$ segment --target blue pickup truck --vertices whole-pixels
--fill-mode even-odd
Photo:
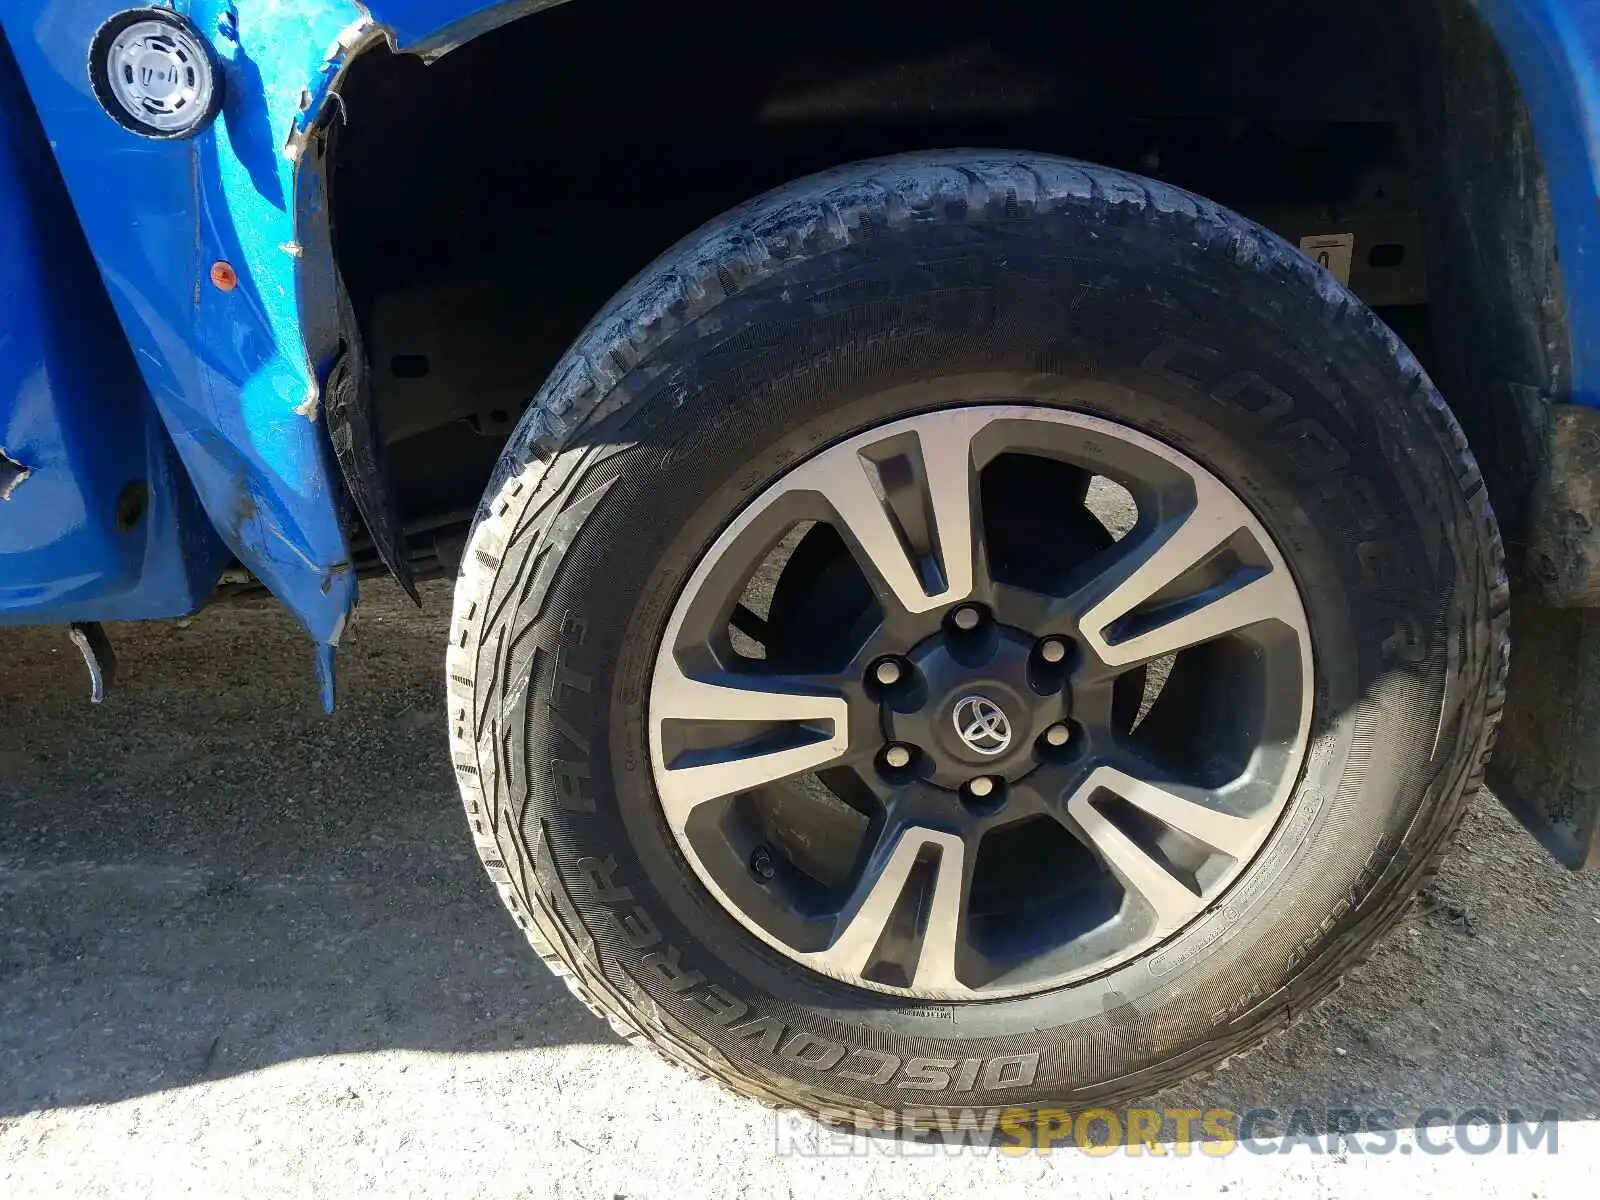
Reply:
[[[1600,861],[1600,0],[1272,0],[984,5],[936,0],[508,0],[175,0],[5,0],[0,17],[0,623],[61,625],[106,721],[138,680],[115,680],[114,622],[171,619],[265,590],[305,627],[307,679],[334,706],[336,651],[365,579],[455,579],[442,711],[472,838],[531,947],[618,1031],[749,1096],[864,1125],[894,1126],[908,1107],[1115,1103],[1227,1060],[1312,1006],[1406,910],[1484,781],[1572,869]]]

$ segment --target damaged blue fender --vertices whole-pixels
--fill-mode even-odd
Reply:
[[[15,68],[0,44],[0,187],[0,621],[29,622],[154,618],[181,615],[202,603],[227,556],[151,403],[126,339],[96,274],[70,202]]]
[[[127,4],[118,0],[5,0],[0,21],[150,401],[209,521],[234,555],[287,605],[321,646],[336,644],[357,595],[343,516],[343,494],[321,417],[321,385],[331,364],[314,356],[302,331],[318,319],[301,309],[301,273],[331,264],[307,263],[296,240],[297,134],[314,110],[310,91],[345,50],[340,34],[367,25],[361,9],[341,0],[234,4],[204,0],[177,6],[212,44],[223,64],[225,104],[211,128],[188,140],[150,140],[113,122],[91,92],[87,51],[98,27]],[[44,602],[30,612],[33,619],[67,619]],[[47,487],[49,471],[40,464],[24,487]]]

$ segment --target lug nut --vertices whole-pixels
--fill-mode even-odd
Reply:
[[[776,875],[776,867],[770,850],[762,844],[754,850],[749,864],[751,872],[761,881],[770,881]]]
[[[1050,746],[1057,747],[1065,746],[1070,739],[1070,732],[1064,724],[1057,724],[1049,727],[1045,732],[1045,740]]]
[[[977,609],[972,607],[963,607],[956,610],[953,616],[954,624],[963,631],[970,631],[976,628],[981,620],[981,615]]]
[[[1066,658],[1067,648],[1064,642],[1057,638],[1049,638],[1042,641],[1039,646],[1040,657],[1045,662],[1051,664],[1059,664]]]
[[[884,760],[887,766],[894,769],[903,769],[910,764],[912,756],[911,751],[908,747],[901,745],[889,745],[884,754]]]
[[[878,663],[874,672],[874,677],[879,684],[886,687],[893,686],[903,678],[904,673],[900,664],[895,659],[885,659]]]
[[[968,788],[971,795],[978,798],[986,798],[992,794],[995,787],[994,781],[988,777],[979,777],[969,781]]]

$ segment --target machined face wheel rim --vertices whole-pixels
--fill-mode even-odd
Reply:
[[[800,965],[861,988],[921,999],[987,999],[1045,990],[1117,968],[1193,925],[1248,870],[1289,801],[1303,764],[1311,720],[1312,658],[1305,609],[1287,564],[1261,522],[1222,480],[1185,454],[1133,428],[1082,413],[1003,403],[938,410],[883,425],[825,449],[791,469],[741,510],[701,558],[676,599],[655,660],[647,711],[653,775],[667,827],[700,881],[742,927]],[[1125,516],[1119,529],[1093,511],[1097,493]]]

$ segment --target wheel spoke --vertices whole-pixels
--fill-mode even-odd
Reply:
[[[1253,854],[1269,832],[1276,809],[1269,809],[1259,816],[1237,817],[1211,808],[1166,788],[1109,766],[1096,767],[1071,796],[1066,804],[1069,821],[1090,843],[1125,887],[1141,896],[1155,912],[1157,937],[1172,931],[1191,919],[1207,901],[1130,837],[1093,804],[1098,792],[1109,791],[1166,825],[1239,862]]]
[[[964,990],[956,976],[956,952],[960,937],[966,889],[966,846],[959,836],[920,826],[900,826],[881,840],[862,872],[860,883],[841,914],[838,935],[827,949],[805,957],[818,969],[841,978],[859,977],[867,971],[901,904],[919,859],[933,860],[932,883],[917,900],[913,962],[903,963],[911,977],[910,986],[926,993],[954,994]]]
[[[847,539],[881,599],[911,613],[926,612],[958,602],[972,595],[979,550],[975,540],[976,473],[972,456],[972,438],[988,419],[968,412],[939,413],[918,421],[909,431],[892,426],[887,437],[847,454],[824,455],[796,469],[785,483],[790,489],[811,491],[821,495],[840,522],[839,532]]]
[[[1281,618],[1297,609],[1298,596],[1286,571],[1277,566],[1238,568],[1229,578],[1189,596],[1158,604],[1149,614],[1137,614],[1139,607],[1161,600],[1161,594],[1191,570],[1207,562],[1237,534],[1252,529],[1255,520],[1235,496],[1215,480],[1195,478],[1196,503],[1185,518],[1119,545],[1114,564],[1085,589],[1093,599],[1078,622],[1085,641],[1108,666],[1128,667],[1191,647],[1268,619]],[[1113,638],[1112,626],[1130,616],[1148,624],[1137,632]]]
[[[1252,579],[1217,595],[1204,594],[1153,629],[1119,641],[1110,647],[1113,665],[1133,665],[1174,653],[1275,617],[1280,614],[1281,582],[1272,572]]]
[[[991,608],[995,619],[1001,623],[1040,634],[1056,631],[1062,615],[1060,598],[1011,583],[995,582],[991,586]]]
[[[764,679],[745,676],[712,682],[690,678],[664,659],[658,666],[652,689],[654,750],[661,765],[657,780],[668,823],[680,829],[695,807],[710,800],[745,791],[823,767],[845,755],[849,748],[849,714],[847,700],[839,694],[806,687],[792,675]],[[770,724],[778,734],[788,732],[797,736],[748,740],[724,750],[698,752],[671,762],[662,761],[661,724],[665,722]]]
[[[1102,766],[1092,773],[1084,788],[1090,792],[1102,788],[1113,792],[1163,823],[1235,859],[1246,857],[1255,850],[1270,823],[1270,817],[1247,816],[1241,817],[1219,811],[1172,789],[1109,766]]]

